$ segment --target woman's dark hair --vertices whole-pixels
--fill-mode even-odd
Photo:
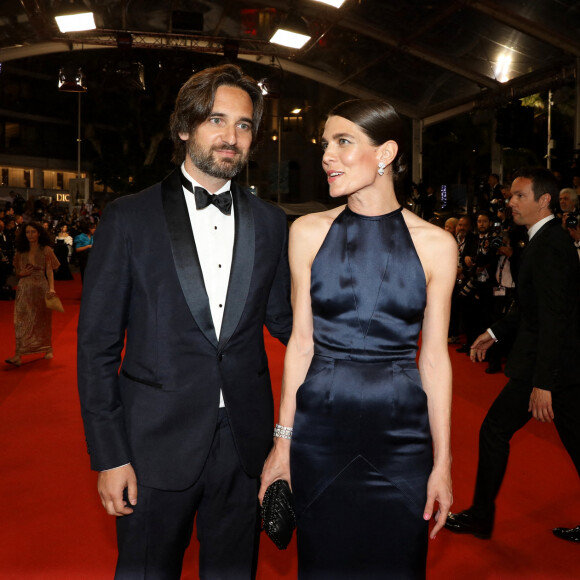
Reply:
[[[395,109],[387,102],[377,99],[356,99],[343,102],[333,108],[328,116],[340,116],[356,124],[367,136],[374,146],[379,146],[390,140],[395,141],[398,146],[398,153],[392,163],[393,181],[399,181],[404,177],[407,168],[403,151],[404,147],[403,126],[400,118]]]
[[[256,81],[244,73],[240,67],[230,64],[206,69],[191,76],[181,88],[177,97],[175,107],[170,119],[170,132],[174,147],[174,151],[172,159],[176,165],[182,163],[185,158],[188,144],[180,138],[179,133],[187,133],[191,135],[200,124],[208,118],[211,113],[217,89],[221,86],[237,87],[245,91],[251,98],[253,105],[252,134],[252,144],[255,144],[263,110],[263,97],[262,92]]]
[[[16,250],[20,253],[28,252],[30,248],[30,244],[26,236],[26,229],[29,227],[33,227],[39,234],[38,242],[40,247],[52,246],[52,239],[48,232],[44,229],[40,223],[36,222],[30,222],[27,224],[23,224],[21,229],[16,239],[15,246]]]
[[[87,220],[83,221],[79,223],[79,228],[80,232],[84,234],[89,235],[91,229],[96,228],[96,224]]]

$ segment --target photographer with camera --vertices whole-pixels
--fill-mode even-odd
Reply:
[[[467,343],[456,352],[469,352],[468,347],[483,330],[488,327],[491,322],[493,288],[494,284],[493,280],[497,262],[497,250],[502,244],[500,222],[492,223],[490,214],[486,211],[480,211],[477,216],[477,243],[474,247],[474,253],[464,257],[467,281],[458,295],[463,302],[462,312],[465,328]]]
[[[578,194],[577,190],[573,188],[565,188],[560,191],[559,197],[559,201],[561,212],[562,225],[569,233],[574,241],[576,247],[580,258],[580,230],[579,223]]]
[[[513,306],[515,299],[515,289],[521,255],[527,241],[527,235],[524,227],[514,224],[510,207],[506,207],[505,204],[498,204],[498,220],[502,221],[493,225],[498,233],[491,243],[492,247],[499,245],[496,251],[497,263],[493,290],[492,307],[492,324],[506,316]],[[502,357],[507,356],[514,341],[507,339],[500,343],[496,343],[490,347],[487,353],[488,368],[484,371],[488,374],[500,373],[502,369]]]

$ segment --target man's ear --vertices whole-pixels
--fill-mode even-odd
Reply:
[[[189,133],[187,132],[179,132],[178,134],[181,140],[186,141],[188,141],[189,137]]]
[[[540,198],[541,209],[550,209],[551,201],[551,194],[548,193],[544,193]]]

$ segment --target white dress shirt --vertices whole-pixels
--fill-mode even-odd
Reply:
[[[193,193],[183,187],[193,233],[210,307],[211,314],[217,338],[219,339],[228,288],[231,269],[235,231],[234,208],[233,203],[230,216],[224,215],[219,209],[212,204],[201,210],[197,210]],[[203,187],[189,176],[182,165],[181,169],[185,177],[192,183],[193,187]],[[222,187],[215,194],[230,190],[231,180]],[[222,393],[220,391],[220,407],[225,406]]]
[[[551,220],[555,217],[554,215],[550,215],[540,220],[531,226],[527,231],[529,240],[531,240],[534,235],[539,231],[544,224]]]

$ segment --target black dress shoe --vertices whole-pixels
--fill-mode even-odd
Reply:
[[[493,523],[479,519],[470,514],[469,511],[465,511],[455,514],[449,512],[445,524],[445,528],[457,534],[471,534],[480,539],[489,539],[491,536],[493,527]]]
[[[559,538],[567,540],[573,542],[580,542],[580,525],[574,528],[556,528],[552,530],[554,535]]]

